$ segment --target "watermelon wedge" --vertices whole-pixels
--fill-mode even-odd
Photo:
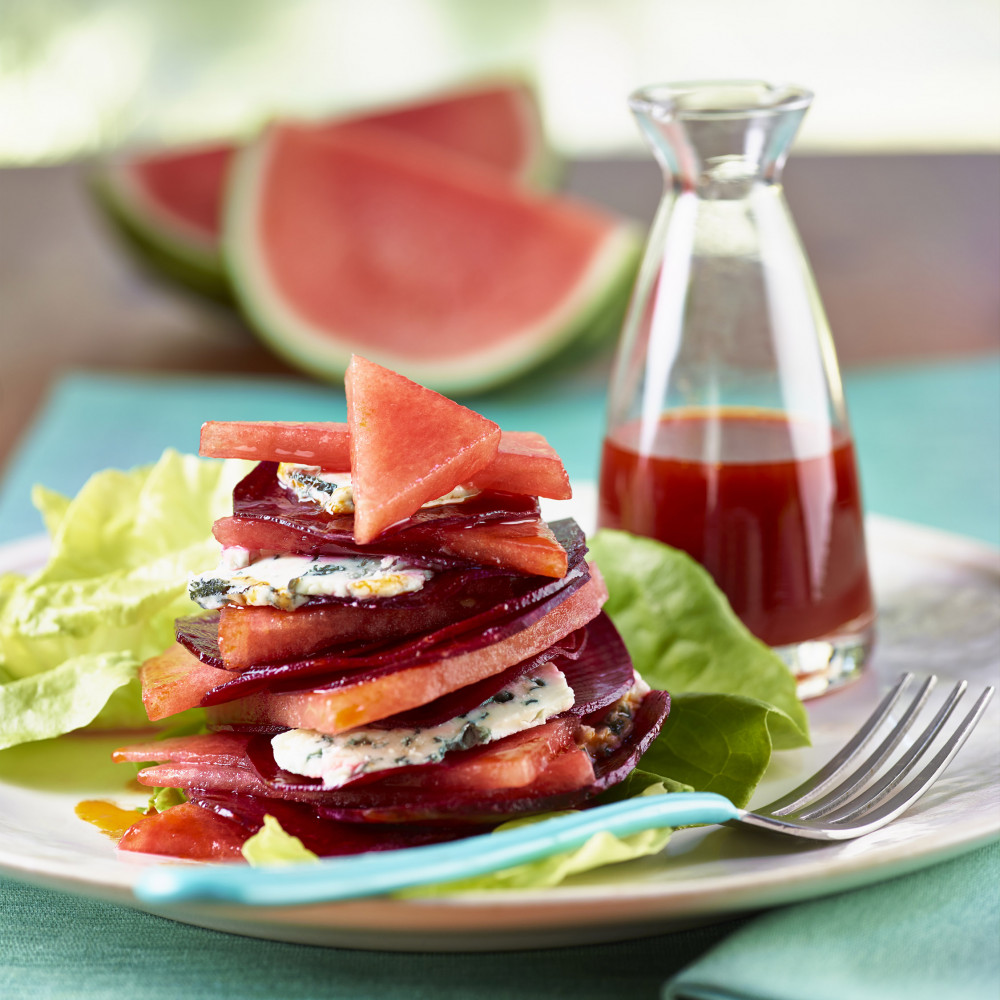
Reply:
[[[496,385],[528,370],[580,337],[633,273],[638,247],[632,227],[605,212],[564,197],[538,195],[501,178],[498,174],[376,125],[352,124],[320,133],[298,125],[275,124],[234,160],[226,209],[225,252],[237,297],[254,330],[285,360],[321,378],[340,382],[355,351],[441,392],[461,393]]]
[[[477,413],[356,354],[351,359],[345,378],[354,502],[354,537],[357,544],[368,544],[389,527],[410,518],[426,502],[445,496],[496,458],[501,428]]]
[[[216,296],[227,295],[228,287],[220,246],[222,210],[227,172],[239,143],[219,142],[205,145],[170,149],[125,157],[110,162],[95,175],[95,190],[102,204],[129,244],[154,268],[187,285]],[[373,122],[414,140],[426,142],[527,184],[546,186],[556,173],[556,162],[545,142],[538,108],[531,90],[519,82],[496,81],[353,117],[349,120]],[[340,118],[318,121],[308,126],[321,132],[347,119]]]

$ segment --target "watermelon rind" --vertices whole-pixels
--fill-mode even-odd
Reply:
[[[400,373],[436,391],[457,396],[493,388],[517,378],[566,349],[579,339],[599,333],[602,341],[609,326],[608,314],[620,312],[623,288],[631,287],[641,250],[640,232],[634,224],[625,220],[610,228],[591,256],[590,263],[571,290],[542,319],[528,328],[514,331],[503,343],[448,359],[418,360],[403,355],[379,350],[346,332],[321,328],[300,313],[273,287],[256,235],[258,192],[269,154],[267,131],[238,153],[230,173],[224,216],[223,247],[236,299],[251,326],[263,342],[288,363],[320,379],[335,383],[341,382],[353,353],[363,353],[368,359]]]
[[[214,242],[178,223],[175,218],[167,216],[139,186],[130,172],[126,160],[112,160],[98,167],[90,177],[91,188],[106,217],[114,226],[119,235],[144,265],[156,275],[164,275],[176,282],[200,293],[227,303],[232,302],[232,294],[221,249]]]

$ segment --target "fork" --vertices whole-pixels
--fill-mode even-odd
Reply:
[[[890,762],[891,756],[920,715],[937,680],[933,675],[925,679],[908,703],[900,704],[915,676],[905,673],[858,731],[827,764],[791,792],[755,811],[740,809],[723,796],[708,792],[687,792],[642,796],[540,821],[524,826],[452,842],[297,865],[251,869],[228,865],[157,867],[142,873],[133,890],[143,902],[160,904],[190,900],[222,900],[261,905],[291,905],[352,899],[488,873],[577,848],[594,835],[605,831],[624,836],[648,829],[736,822],[780,834],[823,841],[840,841],[864,836],[890,823],[926,792],[954,757],[981,718],[994,690],[988,686],[932,757],[930,751],[967,688],[965,680],[956,684],[926,727],[898,759]],[[899,704],[899,717],[867,757],[861,757]]]

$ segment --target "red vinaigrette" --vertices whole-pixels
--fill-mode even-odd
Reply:
[[[641,441],[637,421],[614,430],[604,442],[600,486],[599,525],[653,537],[688,553],[708,570],[748,629],[769,645],[783,646],[869,628],[875,615],[866,559],[862,508],[853,444],[846,432],[791,419],[780,413],[734,408],[719,410],[679,410],[662,418],[650,441]]]

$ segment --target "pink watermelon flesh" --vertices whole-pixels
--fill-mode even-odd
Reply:
[[[446,96],[367,116],[355,120],[379,125],[398,133],[429,142],[439,148],[468,158],[514,178],[527,178],[537,161],[540,150],[541,126],[533,96],[528,88],[515,84],[498,84],[473,91]]]
[[[557,453],[540,433],[503,431],[496,458],[472,478],[471,485],[481,489],[498,490],[539,496],[557,500],[570,499],[572,494],[567,473]]]
[[[249,833],[242,824],[233,819],[189,801],[174,806],[162,812],[153,812],[141,818],[127,830],[119,842],[118,849],[136,852],[165,855],[203,862],[220,862],[243,861],[241,848]]]
[[[352,125],[319,134],[297,125],[275,125],[261,137],[239,192],[239,226],[234,230],[235,274],[243,302],[275,346],[291,346],[286,324],[296,326],[296,337],[339,349],[354,345],[399,367],[420,363],[421,381],[439,384],[448,371],[496,349],[506,355],[513,337],[531,345],[559,333],[569,318],[562,310],[582,297],[581,285],[609,240],[618,238],[620,222],[603,212],[565,198],[543,198],[499,181],[495,173],[455,159],[425,144],[418,145],[375,125]],[[268,320],[270,309],[285,310],[287,318]]]
[[[318,466],[333,473],[350,469],[349,429],[347,423],[333,423],[210,421],[202,425],[199,452],[204,457],[245,459],[253,461],[292,462]],[[473,476],[469,485],[485,490],[494,490],[553,499],[568,499],[572,496],[567,473],[557,453],[540,433],[502,431],[497,454],[489,464]]]
[[[513,178],[527,177],[537,162],[541,145],[541,128],[533,97],[528,88],[515,84],[500,84],[415,102],[406,106],[347,119],[336,119],[307,126],[321,135],[345,121],[373,123],[401,135],[422,141]],[[220,234],[225,178],[237,145],[222,143],[204,147],[173,150],[137,157],[128,163],[127,169],[144,196],[164,221],[187,229],[193,238],[216,246]]]
[[[211,246],[217,245],[221,224],[222,193],[226,175],[235,148],[227,144],[145,156],[132,160],[128,168],[134,181],[149,204],[154,206],[164,224],[179,227],[194,241]]]
[[[195,761],[215,764],[236,766],[245,760],[247,746],[253,736],[245,733],[220,732],[216,733],[200,734],[145,741],[116,749],[111,755],[114,762],[160,762],[164,761],[187,762]]]
[[[350,467],[350,454],[347,424],[317,422],[209,421],[201,426],[199,454],[206,457],[244,459],[254,461],[284,462],[318,466],[330,471],[348,471]]]
[[[182,645],[175,643],[163,653],[146,661],[140,669],[140,678],[143,704],[150,721],[158,721],[197,705],[201,696],[195,694],[223,684],[233,676],[230,672],[201,662]]]
[[[354,499],[354,537],[357,544],[367,544],[391,526],[406,520],[428,501],[441,497],[468,480],[495,458],[500,439],[500,427],[479,414],[388,369],[355,355],[351,360],[345,379]]]

